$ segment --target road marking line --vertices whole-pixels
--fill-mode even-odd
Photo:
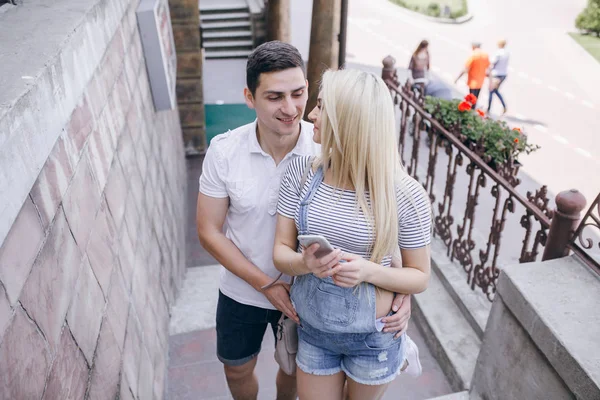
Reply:
[[[590,102],[583,100],[582,103],[582,105],[593,109],[594,107],[594,105]]]
[[[532,82],[537,85],[541,85],[542,83],[542,81],[538,78],[532,78]]]
[[[569,143],[569,141],[565,138],[559,135],[553,135],[553,138],[557,141],[565,145]]]
[[[469,51],[470,49],[470,47],[465,45],[461,43],[459,43],[446,37],[436,33],[436,34],[433,35],[437,38],[450,44],[459,48],[464,51]]]
[[[548,132],[548,129],[542,125],[538,124],[534,125],[534,128],[540,131],[541,132],[545,133]]]
[[[565,92],[564,94],[567,98],[572,99],[576,98],[575,97],[572,93],[568,92]]]
[[[518,75],[520,78],[527,79],[529,76],[525,73],[521,71],[521,72],[518,73]]]
[[[549,84],[548,89],[549,89],[556,92],[557,91],[559,90],[555,87],[550,85]]]
[[[588,158],[591,158],[592,156],[593,155],[589,152],[585,150],[578,147],[579,148],[575,148],[575,152],[576,151],[582,155]]]

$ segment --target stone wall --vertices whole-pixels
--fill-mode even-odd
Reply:
[[[0,153],[12,157],[0,159],[0,183],[4,200],[22,203],[14,218],[4,203],[0,217],[7,226],[6,234],[0,237],[0,399],[117,399],[163,399],[167,361],[169,311],[184,272],[185,164],[178,110],[155,113],[135,13],[140,0],[58,0],[49,5],[41,0],[26,1],[0,14],[0,44],[0,68],[5,79],[16,78],[19,85],[0,96]],[[24,47],[19,35],[39,46]],[[10,33],[15,51],[5,48],[10,42],[3,39]],[[20,85],[20,76],[28,76],[27,85]],[[17,168],[19,162],[28,162],[25,170]],[[35,168],[35,159],[46,160]]]
[[[519,399],[600,399],[600,349],[598,345],[600,313],[600,279],[574,256],[545,262],[522,264],[505,267],[500,276],[498,291],[491,310],[472,381],[472,395],[488,400]]]

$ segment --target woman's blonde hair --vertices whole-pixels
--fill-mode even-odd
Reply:
[[[385,256],[393,253],[398,244],[398,226],[396,189],[400,179],[405,175],[398,153],[395,132],[395,119],[392,99],[388,88],[381,78],[371,73],[351,69],[325,72],[321,82],[322,103],[320,128],[322,152],[317,164],[323,166],[325,173],[330,168],[334,184],[340,188],[351,184],[356,192],[358,204],[370,226],[374,245],[371,250],[371,261],[379,264]]]

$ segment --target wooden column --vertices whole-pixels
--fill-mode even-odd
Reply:
[[[319,88],[320,79],[324,71],[330,68],[337,69],[339,58],[339,43],[338,38],[340,26],[341,4],[341,0],[313,0],[311,32],[309,56],[307,72],[309,83],[309,98],[305,114],[305,118],[315,106]]]
[[[268,40],[277,40],[289,43],[291,39],[290,26],[290,0],[269,0],[267,12],[267,36]]]
[[[170,11],[177,55],[177,96],[180,119],[183,133],[185,150],[187,155],[200,154],[206,151],[206,137],[205,114],[203,98],[202,71],[202,65],[203,59],[200,44],[200,29],[199,0],[169,0]]]

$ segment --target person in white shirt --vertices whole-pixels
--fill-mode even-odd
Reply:
[[[264,334],[270,322],[274,334],[282,312],[297,322],[298,317],[290,300],[290,276],[265,289],[260,289],[273,281],[279,274],[272,259],[279,191],[282,176],[293,158],[320,153],[320,148],[313,140],[313,125],[302,120],[308,97],[308,85],[304,63],[298,50],[289,44],[274,41],[258,46],[248,58],[244,94],[248,106],[256,111],[257,119],[252,123],[215,137],[206,154],[200,179],[197,207],[197,227],[199,239],[203,247],[223,265],[217,311],[217,356],[223,364],[228,385],[234,399],[257,399],[258,384],[254,371]],[[394,300],[393,309],[396,313],[386,318],[385,331],[405,333],[410,313],[410,296],[397,295]],[[279,370],[277,376],[277,399],[296,399],[296,378]]]
[[[498,48],[491,62],[490,83],[490,90],[488,102],[488,115],[490,111],[494,94],[498,97],[503,107],[503,114],[507,113],[507,108],[504,99],[498,90],[508,75],[509,54],[505,48],[506,44],[506,40],[500,40],[498,43]]]

